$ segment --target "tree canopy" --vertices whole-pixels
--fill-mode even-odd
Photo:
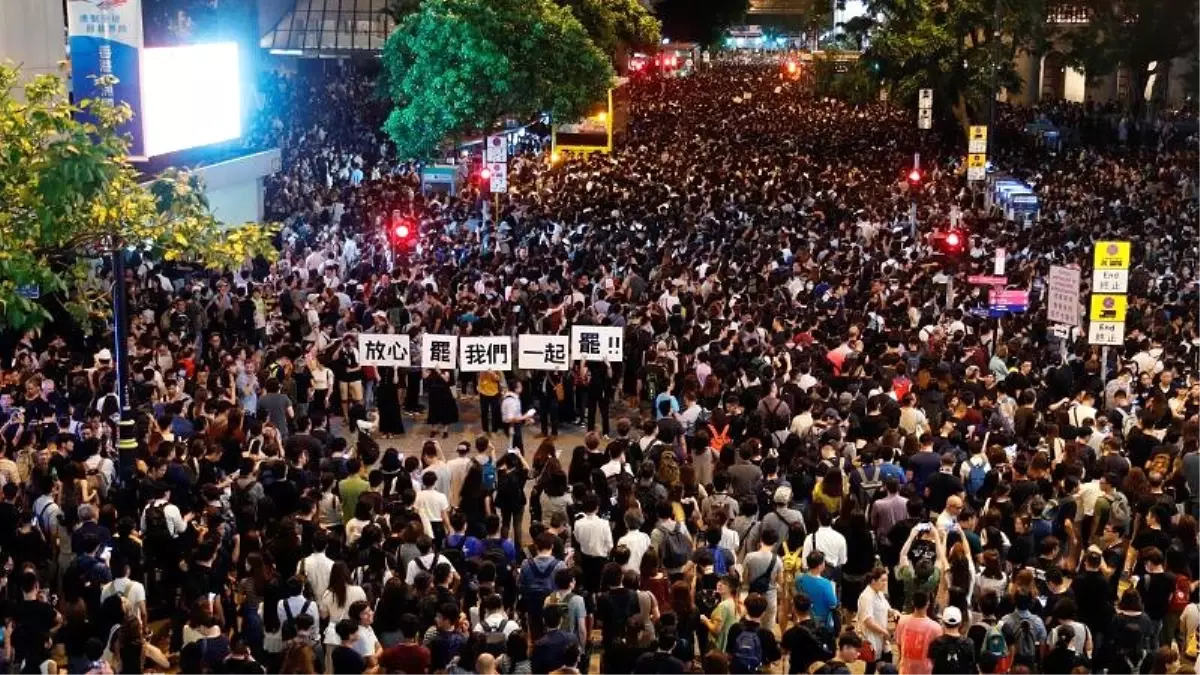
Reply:
[[[660,24],[639,0],[555,0],[558,4],[569,9],[595,43],[604,53],[613,56],[622,48],[641,50],[655,49],[661,40]]]
[[[255,255],[274,256],[271,227],[253,224],[227,229],[211,215],[199,178],[183,170],[168,170],[147,184],[128,158],[128,140],[116,131],[133,113],[125,103],[115,106],[96,100],[85,100],[76,105],[69,102],[63,80],[57,75],[41,75],[28,82],[17,96],[18,70],[0,63],[0,325],[18,330],[38,326],[50,315],[43,301],[61,302],[86,327],[86,318],[107,311],[104,295],[87,292],[86,258],[133,246],[166,260],[191,261],[214,268],[233,269]],[[35,288],[42,300],[30,298]]]
[[[573,120],[590,113],[612,84],[614,73],[609,60],[569,10],[550,0],[424,0],[418,12],[408,15],[385,43],[382,61],[387,74],[388,94],[395,106],[384,127],[402,156],[427,157],[447,138],[487,130],[495,120],[508,115],[524,119],[547,110],[556,120]]]

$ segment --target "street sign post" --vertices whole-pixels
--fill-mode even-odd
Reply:
[[[988,126],[971,126],[969,130],[968,145],[968,153],[973,154],[987,154]]]
[[[986,179],[986,155],[979,153],[968,154],[967,171],[967,177],[968,181],[982,181]]]
[[[918,129],[932,129],[932,111],[933,89],[920,89],[918,100]]]
[[[1102,382],[1107,380],[1108,346],[1122,344],[1124,340],[1124,325],[1127,309],[1128,272],[1131,260],[1131,244],[1127,241],[1099,241],[1094,245],[1093,260],[1093,290],[1089,305],[1089,321],[1088,336],[1089,344],[1102,345],[1100,373]]]
[[[1072,326],[1079,326],[1080,282],[1080,270],[1076,268],[1053,265],[1050,269],[1048,285],[1047,302],[1047,318],[1050,322]]]

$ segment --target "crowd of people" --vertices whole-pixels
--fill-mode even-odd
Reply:
[[[129,367],[133,430],[120,427],[111,334],[25,333],[4,357],[0,395],[0,551],[4,657],[14,672],[424,673],[612,673],[873,673],[1184,672],[1197,657],[1200,492],[1196,146],[1175,136],[1157,145],[1078,144],[1051,155],[1021,134],[1025,112],[1002,110],[991,160],[1036,187],[1042,211],[1032,222],[1005,221],[964,178],[962,141],[918,131],[912,110],[817,99],[770,66],[716,65],[685,78],[633,84],[629,134],[613,153],[553,160],[546,153],[515,156],[498,214],[470,183],[453,195],[422,195],[416,175],[353,110],[369,80],[279,78],[271,95],[295,105],[262,128],[285,146],[285,169],[267,185],[270,209],[285,218],[278,262],[256,260],[222,276],[131,259]],[[621,361],[575,363],[566,372],[461,373],[421,368],[418,346],[424,335],[568,334],[574,324],[624,327]],[[1050,264],[1077,264],[1088,286],[1094,240],[1133,241],[1125,343],[1102,353],[1079,329],[1048,324],[1044,305]],[[995,247],[1007,248],[1009,285],[1031,291],[1028,311],[992,320],[967,275],[990,271]],[[364,333],[408,333],[414,346],[411,369],[363,366],[355,346]],[[957,211],[972,239],[960,258],[938,254],[926,237]],[[399,246],[384,227],[398,210],[420,226],[416,238]],[[919,188],[903,180],[915,151],[927,173]],[[917,204],[921,238],[910,237],[909,204]],[[479,424],[459,415],[479,402]]]

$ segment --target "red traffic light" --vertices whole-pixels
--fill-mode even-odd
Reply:
[[[790,74],[796,73],[798,67],[795,61],[788,61],[786,65],[787,72]]]
[[[952,231],[946,235],[946,244],[948,248],[956,249],[962,244],[960,236],[957,231]]]
[[[482,181],[486,181],[490,180],[491,174],[490,169],[486,168],[482,168],[479,173],[479,176]]]
[[[909,183],[916,185],[920,183],[922,179],[922,175],[919,169],[913,168],[908,174],[907,178]]]
[[[395,226],[394,231],[395,236],[399,239],[407,239],[410,234],[410,229],[407,224],[402,223]]]

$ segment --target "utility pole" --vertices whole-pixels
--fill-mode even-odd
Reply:
[[[991,140],[995,134],[995,123],[996,101],[998,93],[998,62],[997,49],[1001,40],[1000,16],[1001,0],[994,0],[994,7],[991,46],[990,50],[991,72],[991,78],[988,120],[989,138],[986,152],[990,156],[994,155],[990,146]]]
[[[114,357],[116,376],[116,391],[120,412],[117,448],[121,455],[136,449],[137,444],[131,405],[128,369],[128,336],[127,291],[125,277],[125,258],[126,252],[122,246],[114,245],[111,257],[114,279],[113,287]]]

